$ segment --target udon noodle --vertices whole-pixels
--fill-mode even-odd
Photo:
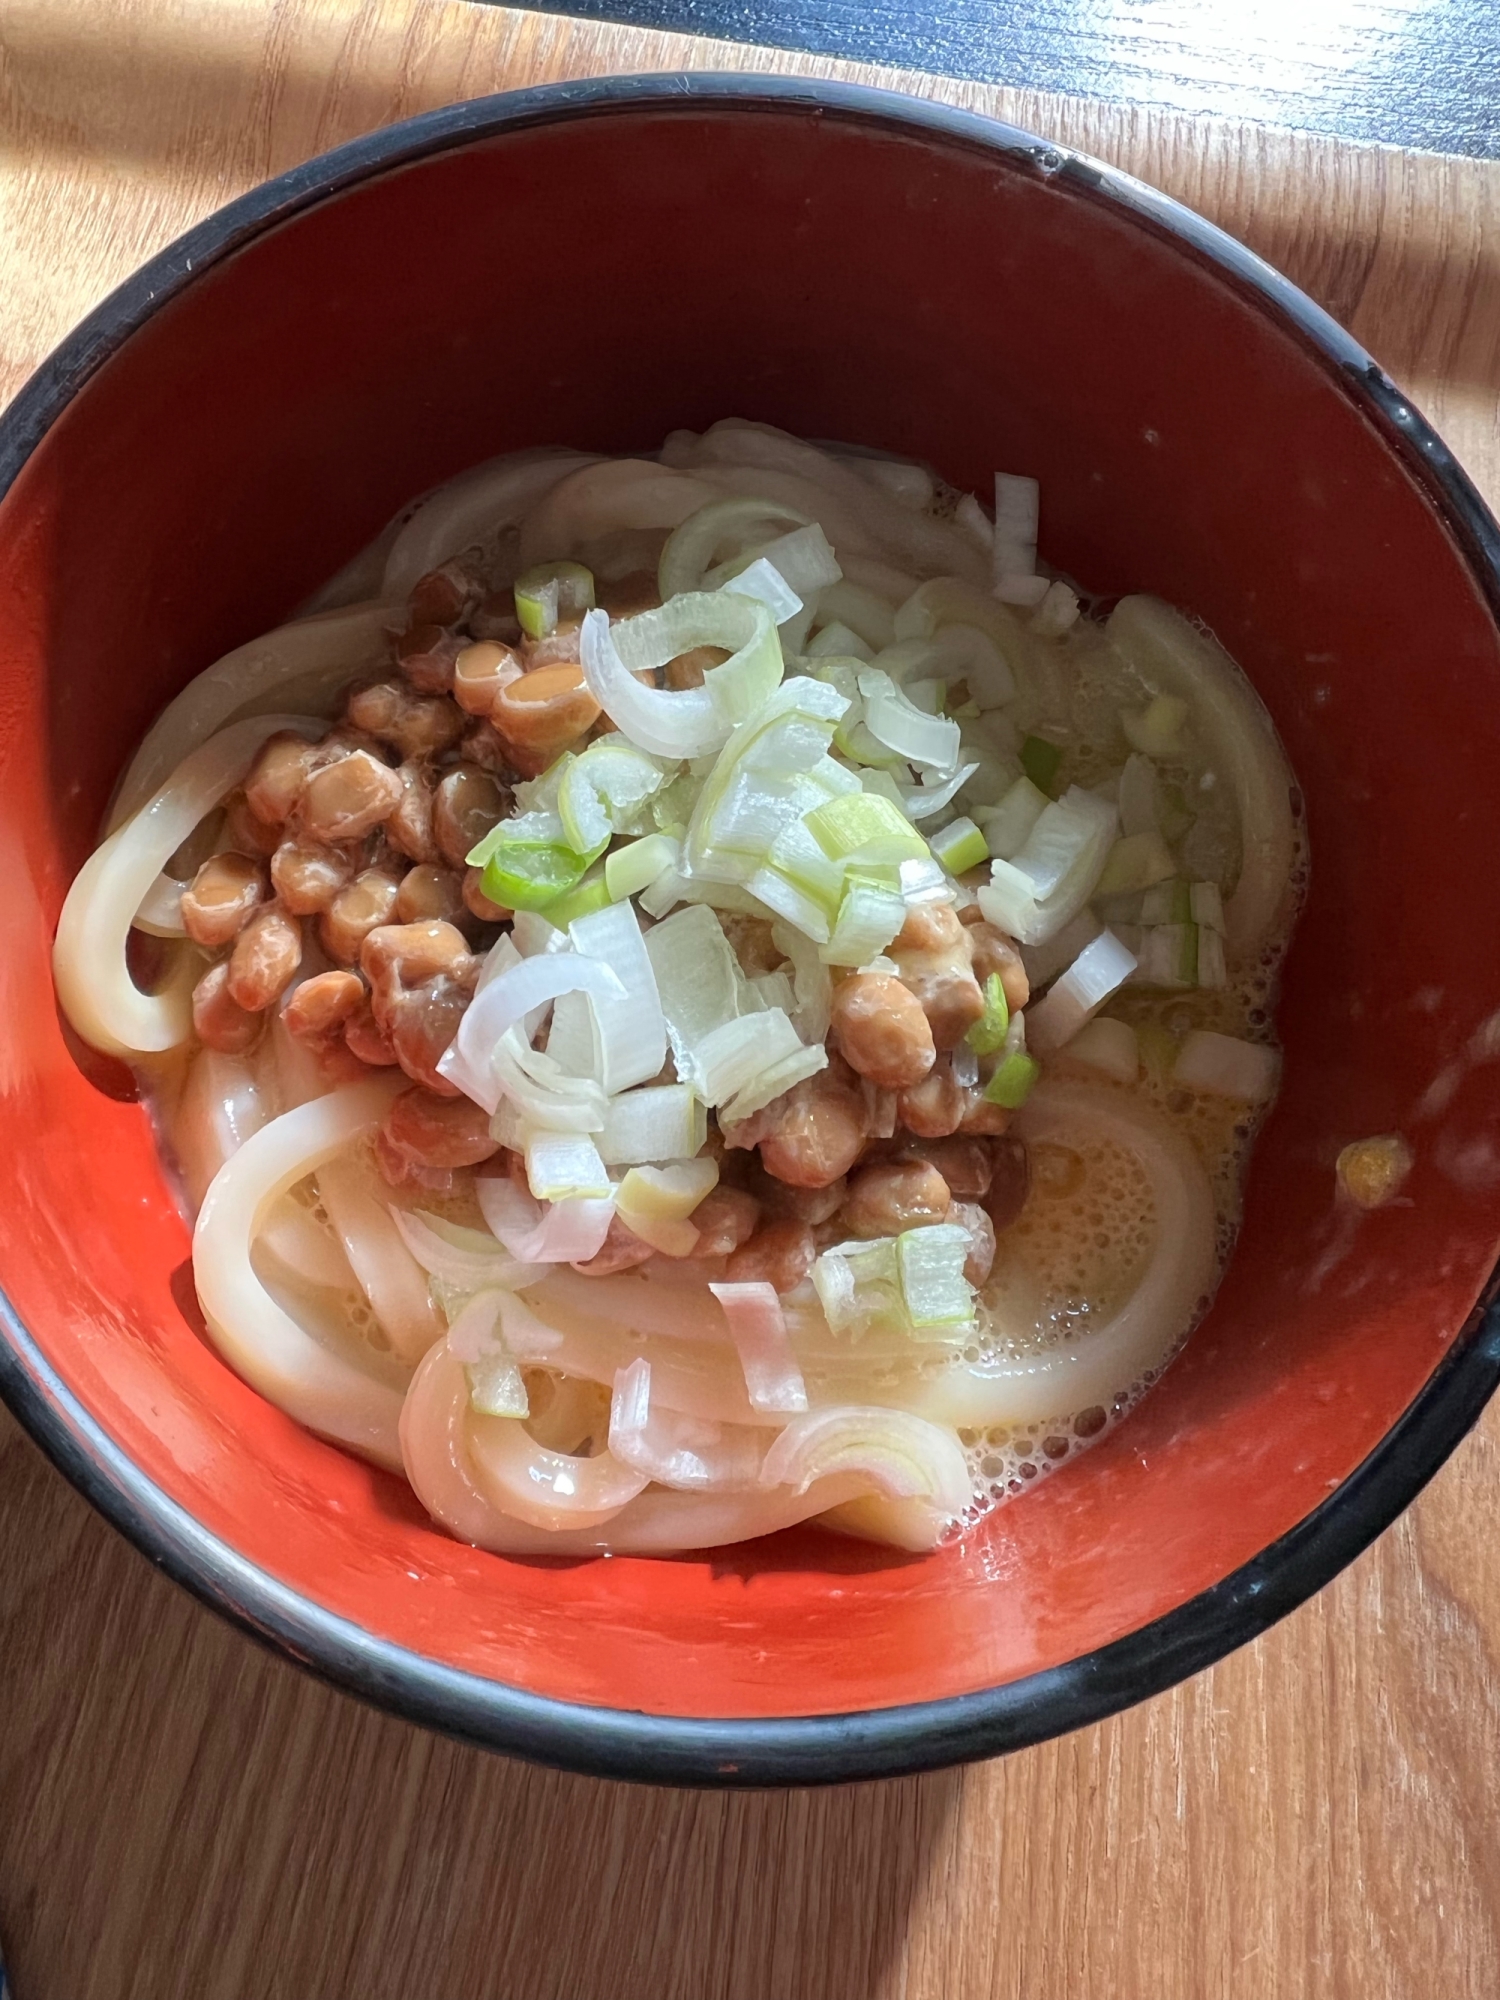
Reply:
[[[992,509],[913,465],[729,420],[640,459],[533,450],[482,464],[414,503],[294,620],[206,668],[160,714],[121,779],[104,838],[68,894],[54,952],[59,998],[80,1036],[139,1069],[195,1220],[194,1277],[210,1335],[231,1367],[299,1423],[407,1478],[438,1524],[498,1552],[659,1554],[732,1543],[807,1520],[918,1550],[961,1531],[1111,1428],[1166,1365],[1209,1301],[1233,1242],[1248,1145],[1278,1081],[1270,999],[1305,867],[1291,775],[1263,708],[1231,660],[1181,613],[1144,596],[1095,607],[1038,563],[1036,483],[999,474]]]

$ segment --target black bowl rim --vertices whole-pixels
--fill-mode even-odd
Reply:
[[[739,1788],[846,1782],[901,1775],[1007,1753],[1114,1714],[1210,1665],[1303,1603],[1367,1547],[1417,1495],[1473,1425],[1500,1381],[1500,1270],[1433,1374],[1384,1439],[1320,1506],[1246,1565],[1161,1618],[1074,1661],[970,1694],[853,1713],[767,1718],[704,1719],[565,1703],[444,1666],[336,1616],[240,1556],[146,1478],[64,1383],[1,1293],[0,1396],[54,1464],[150,1561],[239,1628],[344,1691],[472,1744],[589,1775],[645,1782]],[[118,288],[43,363],[0,419],[0,498],[81,386],[158,310],[208,268],[265,231],[372,177],[459,146],[538,124],[618,112],[800,109],[978,148],[1128,215],[1210,267],[1316,355],[1436,507],[1500,624],[1500,529],[1452,453],[1367,353],[1290,281],[1197,213],[1118,170],[1000,122],[923,99],[837,82],[739,74],[674,74],[560,83],[463,102],[375,131],[261,185],[193,227]]]

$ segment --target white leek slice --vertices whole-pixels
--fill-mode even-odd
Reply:
[[[827,1050],[821,1043],[798,1048],[762,1070],[719,1110],[721,1124],[730,1125],[750,1117],[799,1083],[828,1066]]]
[[[596,1142],[602,1159],[610,1166],[627,1166],[678,1160],[697,1156],[707,1139],[706,1108],[689,1083],[642,1088],[611,1099]]]
[[[777,625],[783,625],[803,610],[803,600],[788,584],[779,570],[763,557],[759,557],[737,572],[719,587],[725,592],[747,597],[764,605]]]
[[[1088,1022],[1067,1044],[1068,1059],[1094,1069],[1123,1084],[1133,1085],[1139,1080],[1140,1066],[1139,1044],[1135,1029],[1128,1022],[1101,1015]]]
[[[693,1082],[707,1105],[716,1106],[733,1097],[760,1074],[789,1055],[801,1054],[803,1046],[788,1016],[778,1008],[739,1016],[721,1025],[699,1040],[692,1049]]]
[[[1281,1059],[1275,1049],[1211,1031],[1195,1030],[1188,1034],[1178,1052],[1172,1073],[1174,1082],[1189,1089],[1255,1103],[1266,1103],[1276,1092]]]
[[[991,856],[1009,861],[1021,850],[1050,802],[1047,796],[1030,778],[1023,775],[1014,782],[995,808],[983,816],[983,825]]]
[[[614,1210],[612,1197],[565,1199],[543,1208],[527,1191],[505,1178],[479,1177],[474,1184],[481,1211],[492,1232],[518,1260],[529,1265],[584,1262],[596,1254],[606,1239]]]
[[[782,827],[812,803],[799,781],[825,763],[834,728],[849,704],[834,686],[804,676],[782,681],[754,715],[733,731],[701,788],[683,847],[687,873],[715,879],[744,879],[764,855]]]
[[[864,723],[876,740],[912,763],[926,765],[946,775],[955,769],[961,745],[961,727],[949,718],[928,714],[911,702],[886,673],[872,667],[860,672],[858,685],[865,704]]]
[[[796,528],[807,525],[807,517],[795,509],[756,497],[715,500],[695,512],[672,531],[663,547],[658,569],[658,587],[663,603],[680,594],[702,589],[717,552],[728,544],[743,552],[763,546],[765,528]]]
[[[731,658],[706,672],[702,688],[667,696],[680,701],[684,694],[707,694],[719,726],[718,741],[737,723],[756,713],[781,680],[784,665],[771,611],[754,599],[721,591],[682,594],[660,607],[619,623],[608,633],[628,676],[657,669],[682,653],[707,644],[729,650]]]
[[[1044,812],[1012,862],[998,858],[992,862],[991,881],[977,892],[984,916],[1022,943],[1041,943],[1061,930],[1080,910],[1094,890],[1116,830],[1117,816],[1115,807],[1076,786]]]
[[[1013,577],[1029,576],[1035,572],[1039,518],[1039,482],[1031,477],[997,472],[995,476],[995,516],[993,540],[993,571],[996,588]]]
[[[493,1235],[468,1229],[426,1211],[406,1211],[393,1204],[389,1208],[390,1218],[409,1252],[425,1273],[462,1292],[493,1288],[515,1290],[535,1281],[540,1274],[535,1267],[517,1261]]]
[[[811,1046],[823,1043],[828,1033],[832,996],[832,979],[817,945],[794,926],[778,922],[772,929],[773,945],[791,962],[795,1005],[788,1010],[802,1040]]]
[[[529,1191],[539,1200],[555,1202],[579,1198],[608,1199],[613,1194],[609,1175],[591,1138],[582,1134],[538,1133],[528,1141],[525,1153]]]
[[[962,763],[940,783],[928,784],[925,774],[921,786],[902,791],[903,808],[908,818],[915,822],[924,821],[948,806],[956,795],[978,771],[980,767],[976,760]]]
[[[1116,808],[1076,785],[1045,808],[1020,850],[1011,858],[1014,867],[1029,879],[1038,902],[1047,900],[1083,865],[1099,843],[1101,832],[1107,832],[1111,843],[1117,822]],[[1096,885],[1104,863],[1102,858],[1093,872],[1090,890]]]
[[[796,1008],[796,996],[792,978],[783,970],[778,968],[772,972],[754,975],[748,980],[749,992],[746,996],[747,1004],[753,995],[754,1004],[762,1008],[778,1008],[792,1017]]]
[[[615,1193],[616,1214],[636,1235],[666,1257],[680,1258],[692,1255],[699,1235],[689,1219],[692,1212],[718,1181],[718,1163],[706,1158],[675,1161],[660,1166],[646,1165],[634,1166],[624,1175]]]
[[[768,542],[758,545],[748,557],[743,554],[718,565],[703,580],[703,589],[739,587],[750,573],[763,563],[775,571],[800,601],[795,609],[841,579],[843,572],[822,527],[815,521],[804,524]],[[783,624],[786,613],[776,621]]]
[[[764,1447],[762,1433],[747,1427],[719,1425],[652,1405],[652,1362],[640,1355],[617,1373],[613,1381],[609,1430],[610,1456],[659,1485],[675,1491],[700,1494],[749,1492],[756,1486]]]
[[[764,1281],[741,1283],[712,1283],[710,1288],[723,1310],[743,1370],[748,1397],[753,1408],[760,1412],[796,1414],[808,1408],[806,1386],[789,1338],[782,1304],[772,1285]]]
[[[974,1317],[974,1293],[963,1272],[970,1248],[968,1232],[957,1224],[943,1223],[904,1231],[895,1239],[898,1277],[910,1325],[917,1330],[942,1329],[948,1331],[969,1327]]]
[[[1056,980],[1046,995],[1027,1009],[1027,1044],[1036,1055],[1046,1055],[1065,1045],[1136,969],[1137,960],[1108,928],[1081,952],[1067,971]]]
[[[959,1517],[972,1498],[965,1457],[954,1432],[899,1410],[839,1405],[794,1418],[771,1444],[759,1473],[762,1486],[786,1485],[801,1493],[816,1481],[840,1473],[856,1473],[868,1479],[873,1490],[889,1500],[921,1500],[944,1520]]]
[[[704,1037],[738,1015],[741,976],[738,962],[716,914],[706,906],[696,904],[654,925],[645,935],[645,947],[655,975],[667,1034],[680,1080],[689,1081],[696,1074],[692,1054]]]
[[[567,842],[578,854],[595,852],[616,832],[623,831],[635,813],[665,785],[671,769],[617,735],[596,740],[568,762],[558,789],[557,810]]]
[[[663,1011],[651,959],[645,946],[638,917],[627,901],[573,920],[568,930],[576,952],[612,972],[619,989],[617,994],[597,986],[584,989],[596,1032],[597,1065],[595,1073],[606,1092],[613,1094],[655,1077],[665,1061],[667,1044]]]
[[[891,943],[906,921],[907,904],[900,891],[874,883],[854,881],[847,886],[829,942],[820,948],[819,955],[826,964],[854,968],[865,966]]]
[[[769,869],[790,883],[819,908],[823,935],[836,914],[843,892],[846,868],[842,857],[831,856],[814,831],[807,815],[785,825],[772,843],[766,857]],[[751,894],[762,895],[759,872],[750,881]]]
[[[533,1050],[520,1027],[511,1029],[495,1047],[489,1065],[498,1090],[532,1125],[545,1130],[599,1132],[603,1127],[608,1099],[595,1079],[568,1074],[547,1052]]]
[[[768,865],[756,871],[748,886],[758,904],[796,929],[818,944],[826,943],[832,931],[828,903],[812,895],[779,870]]]
[[[1032,993],[1037,994],[1074,961],[1101,933],[1103,925],[1091,909],[1085,907],[1058,931],[1040,944],[1021,944],[1020,953]]]
[[[639,894],[675,867],[681,857],[681,842],[672,836],[659,832],[644,836],[610,852],[604,862],[606,885],[612,898],[621,901]]]
[[[1154,827],[1144,832],[1123,835],[1114,842],[1094,892],[1098,895],[1127,894],[1142,891],[1176,875],[1176,862],[1160,833]]]
[[[463,1015],[453,1042],[438,1062],[438,1072],[493,1114],[503,1090],[496,1069],[496,1057],[503,1039],[533,1008],[571,992],[597,993],[602,1000],[624,998],[626,988],[613,970],[579,953],[547,953],[520,960],[479,989]]]
[[[983,709],[1011,701],[1016,693],[1015,679],[1009,663],[991,633],[971,624],[955,622],[938,626],[928,636],[902,639],[877,654],[874,664],[899,682],[908,683],[917,676],[967,680],[973,697]]]
[[[509,937],[514,948],[521,957],[566,950],[570,948],[567,932],[554,924],[540,911],[515,911]],[[481,985],[487,982],[490,963],[498,949],[498,943],[481,975]],[[505,969],[501,964],[496,970]]]

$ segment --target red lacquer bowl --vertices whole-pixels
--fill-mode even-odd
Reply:
[[[1304,1600],[1394,1518],[1470,1426],[1498,1379],[1500,1314],[1483,1312],[1500,1234],[1500,1066],[1465,1056],[1500,997],[1498,531],[1444,448],[1368,358],[1294,288],[1194,215],[1119,175],[998,125],[897,97],[780,79],[678,78],[566,86],[451,108],[371,136],[266,185],[189,234],[110,299],[41,370],[0,424],[0,799],[4,1085],[0,1097],[0,1390],[52,1458],[153,1560],[248,1629],[352,1691],[483,1744],[600,1773],[720,1785],[848,1779],[986,1756],[1102,1716],[1212,1661]],[[1241,1243],[1213,1313],[1144,1405],[1111,1437],[955,1548],[914,1560],[808,1531],[702,1559],[515,1562],[471,1550],[433,1530],[405,1487],[306,1434],[236,1379],[202,1337],[190,1295],[188,1238],[123,1075],[81,1069],[56,1017],[47,956],[56,915],[124,758],[162,702],[216,655],[279,621],[410,496],[489,454],[544,442],[627,450],[730,413],[923,457],[972,490],[1001,465],[1041,476],[1047,556],[1103,592],[1148,589],[1201,614],[1254,676],[1306,789],[1313,885],[1284,979],[1285,1088],[1255,1158]],[[1417,1157],[1404,1202],[1354,1222],[1335,1211],[1333,1161],[1347,1140],[1403,1130]],[[1452,1063],[1468,1064],[1452,1096],[1431,1089]]]

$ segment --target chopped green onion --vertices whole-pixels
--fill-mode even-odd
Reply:
[[[567,844],[557,815],[539,810],[500,823],[474,847],[467,858],[469,865],[483,868],[482,893],[497,905],[514,910],[544,908],[578,884],[603,847],[579,854]]]
[[[1148,888],[1142,900],[1140,921],[1147,925],[1182,924],[1196,921],[1193,909],[1191,885],[1184,879],[1161,882]]]
[[[1177,842],[1194,823],[1196,816],[1188,805],[1182,788],[1175,784],[1162,784],[1158,790],[1158,818],[1161,832],[1168,842]]]
[[[857,719],[841,724],[835,733],[834,742],[840,753],[853,763],[866,767],[891,771],[904,762],[902,756],[877,738],[863,720]]]
[[[1030,1056],[1019,1050],[1014,1050],[1004,1058],[987,1085],[984,1094],[988,1101],[1008,1109],[1015,1109],[1024,1104],[1040,1075],[1040,1065]]]
[[[843,660],[853,659],[868,662],[873,658],[873,648],[856,632],[844,623],[836,621],[825,626],[808,641],[804,649],[804,657],[812,659],[836,658]]]
[[[984,830],[990,854],[996,858],[1010,860],[1022,849],[1049,803],[1047,794],[1028,777],[1023,775],[1012,782],[995,807],[984,815]]]
[[[1126,835],[1116,841],[1109,854],[1095,891],[1096,896],[1142,891],[1173,877],[1177,864],[1160,833],[1153,829]]]
[[[1142,934],[1137,976],[1138,983],[1175,989],[1195,987],[1198,982],[1199,956],[1199,929],[1191,922],[1171,922],[1149,926]]]
[[[1021,765],[1027,777],[1041,791],[1051,798],[1063,757],[1062,747],[1043,737],[1029,734],[1023,741],[1019,753]]]
[[[611,900],[619,901],[640,893],[676,863],[680,856],[680,842],[662,831],[636,840],[608,854],[604,863],[604,874]]]
[[[1181,733],[1189,713],[1188,703],[1179,697],[1164,694],[1155,696],[1144,710],[1137,713],[1126,711],[1121,714],[1121,726],[1132,748],[1145,755],[1160,759],[1172,758],[1182,753]]]
[[[607,1171],[592,1138],[580,1133],[538,1132],[528,1140],[525,1153],[528,1184],[535,1199],[554,1201],[578,1198],[609,1198],[612,1190]]]
[[[930,850],[902,811],[886,798],[864,790],[832,799],[805,815],[804,823],[825,855],[835,861],[858,859],[877,862],[898,862],[909,859],[926,859]]]
[[[1202,928],[1222,935],[1225,928],[1221,891],[1216,884],[1209,882],[1195,882],[1190,885],[1190,919]]]
[[[528,1395],[517,1362],[504,1349],[496,1349],[464,1365],[470,1405],[477,1414],[524,1419],[530,1415]]]
[[[993,1054],[1004,1046],[1010,1021],[1010,1010],[1001,975],[992,972],[986,979],[984,987],[984,1013],[968,1030],[965,1038],[969,1046],[979,1055]]]
[[[705,1143],[707,1134],[706,1109],[689,1084],[651,1085],[627,1091],[608,1099],[604,1125],[596,1140],[602,1160],[612,1167],[695,1157]]]
[[[907,908],[899,887],[863,880],[849,879],[829,943],[820,947],[819,956],[825,964],[855,968],[865,966],[893,940],[906,920]]]
[[[606,868],[596,868],[578,883],[546,906],[547,919],[562,929],[577,919],[607,908],[620,899],[613,896],[609,888]]]
[[[897,1265],[903,1299],[912,1330],[968,1326],[974,1317],[972,1289],[963,1273],[970,1246],[966,1230],[951,1222],[906,1230],[896,1238]]]
[[[732,587],[745,572],[759,563],[766,563],[798,598],[805,601],[842,578],[842,570],[821,526],[812,521],[717,565],[703,579],[701,587],[708,590]]]
[[[596,847],[624,828],[632,816],[664,787],[668,768],[618,736],[593,741],[581,754],[565,759],[555,805],[569,844],[579,853]]]
[[[960,726],[949,718],[930,713],[914,704],[885,672],[873,666],[860,672],[858,685],[865,702],[865,724],[876,739],[911,762],[930,766],[946,774],[955,771],[961,748]]]
[[[514,591],[517,616],[523,631],[532,638],[540,639],[552,636],[563,618],[577,619],[595,606],[594,577],[584,565],[570,561],[559,561],[533,566],[516,579]]]
[[[989,848],[984,834],[971,818],[960,817],[933,835],[930,840],[931,852],[953,876],[959,876],[989,859]]]
[[[764,550],[764,530],[806,526],[807,518],[793,509],[759,498],[734,498],[712,502],[696,511],[669,535],[663,547],[658,569],[658,590],[664,603],[676,595],[705,588],[704,579],[717,551],[729,543],[744,552],[746,564]]]

